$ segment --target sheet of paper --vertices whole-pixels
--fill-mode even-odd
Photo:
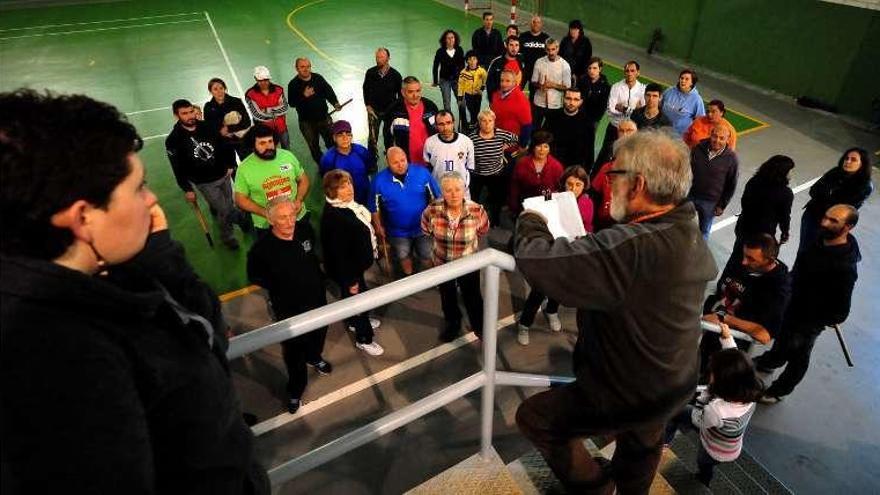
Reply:
[[[540,212],[547,220],[549,229],[554,238],[563,237],[571,239],[586,235],[575,197],[571,192],[552,193],[552,198],[548,200],[541,196],[526,198],[523,202],[523,208]]]

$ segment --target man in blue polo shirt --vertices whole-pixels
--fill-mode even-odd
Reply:
[[[400,263],[402,272],[406,275],[413,274],[413,260],[411,254],[414,250],[423,268],[430,268],[432,241],[422,233],[420,224],[421,214],[431,201],[440,195],[438,184],[427,169],[418,165],[409,166],[404,150],[399,147],[389,147],[386,152],[388,167],[377,175],[371,185],[368,206],[371,213],[376,234],[383,239],[387,239]]]

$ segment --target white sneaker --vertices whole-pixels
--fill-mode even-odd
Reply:
[[[379,356],[383,354],[384,350],[379,344],[374,341],[370,343],[356,343],[356,347],[361,350],[372,356]]]
[[[518,327],[517,338],[518,343],[522,345],[529,345],[529,328],[519,323]]]
[[[381,325],[381,320],[374,318],[369,318],[371,328],[374,330],[378,329]],[[347,327],[350,332],[355,332],[356,330],[354,326],[349,326]]]
[[[550,329],[555,332],[560,332],[562,329],[562,324],[560,319],[557,313],[545,313],[546,318],[547,318]]]

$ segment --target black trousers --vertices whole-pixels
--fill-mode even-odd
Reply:
[[[462,313],[459,307],[456,287],[460,289],[470,323],[474,331],[478,336],[482,336],[483,324],[483,301],[480,288],[480,272],[473,272],[450,281],[442,283],[439,287],[442,307],[446,324],[446,333],[457,333],[461,326]]]
[[[533,323],[537,312],[542,302],[547,298],[541,293],[533,288],[530,292],[524,305],[520,318],[519,323],[529,328]],[[553,314],[558,313],[559,303],[553,299],[548,299],[547,305],[545,313]]]
[[[320,136],[323,140],[326,149],[331,148],[334,144],[331,133],[331,128],[332,122],[329,116],[325,120],[311,121],[299,121],[299,128],[309,149],[311,155],[316,164],[320,164],[320,160],[323,154],[320,148],[318,140]]]
[[[613,419],[599,412],[594,400],[576,383],[571,383],[536,394],[522,403],[516,414],[516,421],[520,430],[536,447],[569,493],[586,494],[611,494],[615,484],[619,494],[644,494],[648,492],[661,457],[662,438],[664,431],[665,422],[655,422],[622,427]],[[611,470],[606,472],[590,455],[583,443],[584,437],[610,435],[616,439],[617,447],[611,462]]]
[[[372,327],[369,320],[369,313],[361,313],[345,320],[345,325],[356,328],[355,329],[357,343],[367,344],[372,343],[374,335]],[[340,299],[344,299],[356,295],[349,292],[349,287],[346,287],[337,280],[340,290]],[[357,279],[358,287],[358,293],[364,293],[367,289],[366,283],[363,274]]]
[[[327,332],[327,327],[323,327],[308,334],[293,338],[282,342],[283,359],[288,373],[287,391],[290,398],[301,399],[307,383],[307,363],[319,363],[322,359],[322,354]]]
[[[774,343],[771,349],[755,359],[754,363],[757,368],[766,370],[775,369],[787,364],[786,368],[782,373],[765,392],[766,395],[783,397],[790,394],[803,378],[807,372],[813,347],[818,337],[824,329],[824,326],[802,325],[786,326]]]
[[[479,175],[475,173],[470,173],[470,182],[469,189],[472,200],[484,205],[490,220],[490,224],[494,226],[500,226],[500,213],[502,206],[507,202],[507,195],[509,188],[509,177],[504,170],[495,175]],[[487,193],[485,201],[482,201],[481,196],[484,189]]]
[[[475,128],[478,124],[477,116],[480,111],[482,96],[481,94],[465,94],[463,98],[464,102],[464,108],[461,108],[460,123],[461,123],[460,130],[461,132],[466,133],[468,128],[469,129]],[[465,112],[466,109],[467,115]]]

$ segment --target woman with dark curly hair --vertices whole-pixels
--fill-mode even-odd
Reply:
[[[817,239],[821,220],[827,209],[836,204],[848,204],[858,209],[870,195],[874,187],[871,181],[871,167],[870,156],[864,148],[853,147],[846,150],[840,158],[837,166],[824,174],[810,189],[809,193],[811,198],[805,207],[801,222],[799,253]]]
[[[432,86],[436,88],[439,84],[444,110],[452,111],[451,102],[453,98],[457,98],[457,83],[459,74],[465,65],[464,52],[460,45],[460,37],[456,31],[448,29],[443,33],[438,41],[440,46],[435,53],[432,68]]]

